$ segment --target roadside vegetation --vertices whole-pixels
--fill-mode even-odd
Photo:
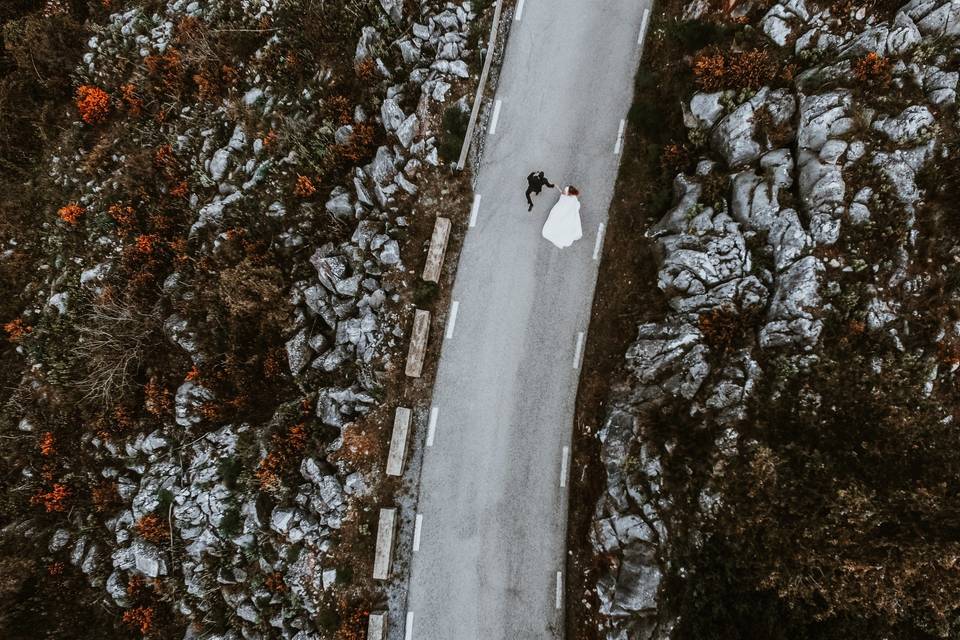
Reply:
[[[384,604],[384,590],[370,579],[377,509],[402,487],[381,479],[394,403],[408,396],[401,377],[405,333],[412,302],[429,307],[439,299],[437,290],[414,290],[405,273],[420,268],[435,213],[467,193],[466,177],[443,177],[434,145],[410,134],[404,145],[383,123],[381,107],[389,90],[396,108],[418,113],[417,136],[443,127],[420,97],[423,82],[435,83],[440,102],[461,91],[459,76],[429,70],[442,34],[464,68],[478,56],[463,47],[472,13],[457,5],[436,25],[431,3],[398,3],[406,21],[422,21],[428,34],[413,43],[410,30],[375,0],[332,2],[169,2],[158,0],[12,0],[0,4],[0,427],[4,453],[0,478],[0,637],[9,638],[181,638],[185,631],[279,637],[363,638],[370,609]],[[408,63],[395,43],[404,36],[418,58]]]
[[[864,163],[846,168],[847,202],[865,185],[878,194],[869,204],[873,219],[864,225],[844,221],[838,242],[815,247],[813,254],[827,265],[822,303],[813,313],[824,323],[819,341],[809,355],[800,357],[789,348],[757,349],[767,311],[747,316],[717,308],[692,319],[709,350],[708,362],[715,373],[730,365],[731,355],[750,351],[762,373],[735,425],[738,445],[725,455],[716,453],[726,427],[716,411],[702,408],[706,398],[668,398],[652,410],[637,410],[639,439],[631,459],[642,467],[641,445],[657,453],[668,537],[659,552],[666,570],[657,599],[662,633],[677,639],[839,639],[848,637],[914,639],[955,637],[960,610],[957,529],[960,459],[957,455],[960,388],[957,328],[960,295],[956,243],[960,229],[950,200],[960,187],[951,160],[928,163],[916,178],[924,196],[913,223],[889,179]],[[591,548],[592,511],[606,488],[596,432],[631,375],[623,359],[640,323],[661,321],[668,312],[665,294],[657,288],[658,246],[641,235],[675,206],[674,179],[677,174],[695,175],[700,158],[720,161],[703,129],[685,125],[682,107],[697,92],[722,92],[731,105],[741,104],[762,87],[793,89],[801,72],[823,61],[775,45],[758,26],[771,3],[757,3],[747,11],[713,6],[699,18],[683,20],[684,2],[664,2],[651,17],[605,249],[578,403],[579,436],[574,459],[587,469],[586,482],[572,487],[570,545],[580,549],[569,563],[569,601],[580,603],[568,617],[568,637],[605,637],[611,620],[600,614],[594,586],[615,562]],[[807,93],[849,87],[859,120],[852,136],[888,150],[895,147],[869,127],[874,112],[896,114],[928,98],[911,83],[895,84],[895,58],[866,51],[851,58],[849,75],[824,85],[806,84]],[[733,195],[730,176],[713,171],[698,181],[703,191],[689,221],[708,206],[723,211]],[[920,46],[905,57],[920,64],[935,59],[942,68],[956,71],[956,48],[943,40]],[[959,142],[952,121],[954,105],[936,107],[938,150],[945,159],[955,157]],[[762,109],[753,116],[760,136],[774,148],[796,148],[792,126],[778,129]],[[774,268],[764,237],[747,240],[756,274]],[[877,22],[893,19],[902,3],[872,1],[861,6]],[[857,12],[848,2],[807,4],[811,12],[829,8],[842,24]],[[877,291],[889,285],[895,311],[878,322]],[[780,207],[808,207],[796,186],[780,192]],[[643,470],[622,469],[627,478],[645,478]],[[904,247],[911,258],[902,272]]]

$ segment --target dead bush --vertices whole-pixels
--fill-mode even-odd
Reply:
[[[284,289],[283,275],[275,266],[257,266],[252,263],[250,258],[246,258],[236,266],[222,270],[219,277],[218,290],[220,299],[232,316],[240,318],[258,315],[267,324],[279,324],[287,316],[282,300]]]
[[[77,330],[77,341],[71,352],[82,371],[76,381],[76,387],[83,395],[83,399],[110,406],[132,388],[137,373],[149,348],[158,342],[159,324],[156,314],[143,312],[128,304],[111,298],[92,301],[78,323]]]
[[[757,49],[735,52],[721,50],[712,46],[694,59],[693,70],[696,82],[702,90],[711,92],[729,89],[742,90],[756,90],[772,82],[777,75],[778,67],[776,62],[765,49]]]

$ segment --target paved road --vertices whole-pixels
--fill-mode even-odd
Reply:
[[[488,135],[477,187],[481,198],[474,227],[468,230],[452,295],[459,307],[452,335],[444,340],[432,405],[438,410],[432,445],[425,450],[418,511],[422,516],[419,550],[413,553],[408,601],[409,638],[417,640],[519,640],[563,637],[563,608],[557,608],[557,572],[564,569],[567,493],[560,485],[563,448],[570,444],[578,371],[574,366],[579,334],[587,329],[598,264],[593,258],[599,223],[605,222],[617,171],[616,141],[632,95],[632,80],[639,57],[638,37],[649,0],[524,0],[521,20],[512,25],[496,100],[502,101],[494,132]],[[523,196],[526,174],[540,168],[558,184],[572,182],[581,188],[584,239],[562,251],[540,237],[540,227],[559,194],[545,190],[529,214]]]

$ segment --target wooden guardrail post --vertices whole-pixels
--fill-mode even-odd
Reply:
[[[438,283],[440,276],[444,260],[451,228],[451,224],[449,218],[437,217],[435,223],[423,272],[422,279],[427,282]]]
[[[422,370],[425,357],[429,334],[430,316],[429,311],[416,309],[405,370],[406,375],[410,377],[420,377]]]
[[[397,508],[381,508],[379,517],[373,571],[373,578],[377,580],[387,580],[390,574],[393,547],[397,524]]]
[[[393,429],[386,468],[387,475],[398,476],[402,475],[409,436],[411,417],[411,409],[403,407],[397,407],[395,414]]]
[[[462,170],[468,154],[485,88],[491,65],[493,59],[503,0],[497,0],[492,23],[485,59],[473,105],[468,126],[459,158],[456,166],[457,170]]]
[[[387,617],[385,612],[372,612],[369,617],[367,635],[367,640],[385,640],[386,636],[387,622]]]

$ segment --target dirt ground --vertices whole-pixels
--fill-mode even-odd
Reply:
[[[566,637],[571,640],[597,640],[603,618],[599,614],[595,587],[601,558],[595,557],[589,541],[590,526],[597,502],[604,489],[604,472],[600,463],[600,443],[596,436],[606,415],[608,401],[615,386],[626,379],[624,354],[636,337],[637,324],[663,316],[666,302],[656,286],[656,266],[652,244],[643,233],[662,213],[661,208],[670,189],[661,176],[657,141],[638,127],[628,125],[618,180],[611,205],[576,404],[567,540]],[[673,54],[661,42],[648,36],[642,68],[655,69]],[[637,84],[633,103],[658,103],[660,90]],[[661,18],[654,18],[648,33],[652,35]],[[665,12],[676,11],[680,4],[671,2]]]
[[[604,474],[599,460],[600,443],[595,434],[603,423],[612,386],[625,377],[624,355],[629,345],[635,338],[638,319],[656,315],[663,302],[655,283],[656,270],[651,245],[636,229],[639,215],[636,191],[637,172],[632,172],[625,159],[611,209],[585,353],[575,415],[567,546],[566,637],[572,640],[592,640],[599,637],[598,631],[602,618],[597,615],[598,603],[594,589],[599,559],[594,556],[589,540],[590,526],[595,506],[604,488]]]

